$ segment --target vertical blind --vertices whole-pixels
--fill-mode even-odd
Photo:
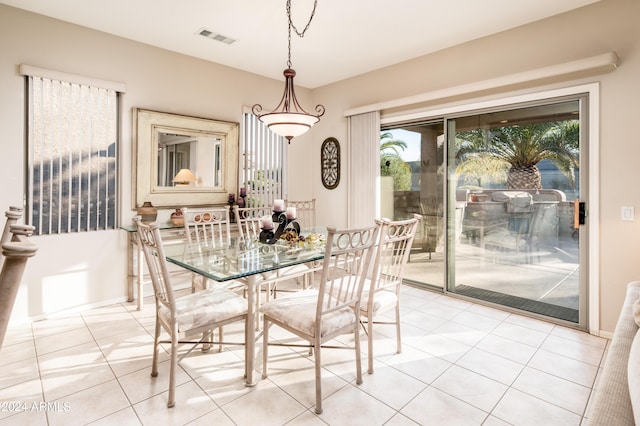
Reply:
[[[245,186],[247,191],[246,207],[260,207],[272,205],[274,199],[283,199],[283,190],[286,186],[285,175],[287,160],[287,149],[288,145],[284,142],[284,138],[273,133],[252,113],[247,112],[243,113],[242,129],[242,140],[240,156],[240,187]]]
[[[28,144],[29,156],[27,205],[31,224],[35,226],[37,234],[53,234],[110,229],[114,229],[116,224],[116,196],[118,117],[118,95],[115,90],[35,76],[28,76]]]
[[[378,192],[380,140],[380,115],[378,111],[355,115],[348,117],[349,152],[348,183],[348,194],[349,204],[348,227],[371,226],[379,213],[379,197]]]

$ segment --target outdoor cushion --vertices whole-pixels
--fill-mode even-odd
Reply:
[[[523,212],[527,212],[531,211],[533,196],[527,192],[519,191],[497,191],[492,194],[492,201],[501,202],[505,202],[507,205],[507,211],[512,213]]]

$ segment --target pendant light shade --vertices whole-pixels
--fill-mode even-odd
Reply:
[[[296,74],[295,70],[291,69],[291,30],[293,26],[291,19],[291,0],[287,0],[287,11],[289,36],[287,69],[284,70],[283,74],[285,78],[285,86],[284,93],[278,105],[273,111],[266,113],[262,113],[262,106],[256,103],[252,108],[252,112],[257,116],[259,120],[266,124],[271,131],[287,139],[290,144],[292,138],[302,135],[318,122],[325,111],[324,105],[316,105],[315,110],[316,114],[311,114],[305,111],[298,102],[296,97],[293,80]],[[296,32],[301,38],[309,26],[314,15],[317,2],[316,0],[313,11],[304,31],[301,33],[296,30]]]

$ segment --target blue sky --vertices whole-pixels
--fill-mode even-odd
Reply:
[[[421,141],[421,137],[419,133],[405,130],[401,129],[393,129],[389,130],[385,130],[384,132],[389,132],[393,135],[393,139],[403,140],[407,145],[407,149],[400,152],[400,156],[403,160],[407,162],[420,160],[421,153],[420,149]]]

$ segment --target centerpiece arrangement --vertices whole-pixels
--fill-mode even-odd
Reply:
[[[281,237],[284,233],[286,238],[290,240],[294,237],[299,239],[300,233],[300,226],[296,219],[296,207],[285,207],[284,200],[278,199],[274,201],[273,214],[270,216],[263,216],[261,219],[261,225],[260,242],[268,244],[275,244]],[[274,231],[274,223],[279,224]]]

